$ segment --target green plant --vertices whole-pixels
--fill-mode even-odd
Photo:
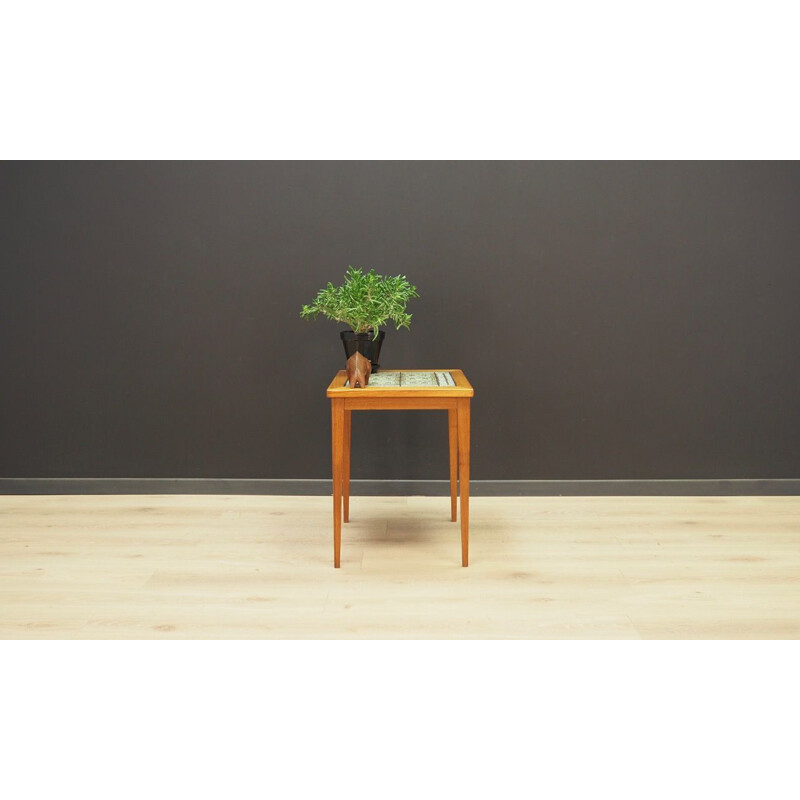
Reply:
[[[303,305],[300,316],[306,319],[315,319],[320,313],[332,320],[348,324],[356,334],[374,332],[374,338],[378,337],[379,327],[391,319],[397,329],[410,328],[411,314],[406,313],[406,306],[409,299],[419,296],[415,287],[408,282],[405,276],[390,277],[377,275],[373,269],[364,275],[362,269],[349,266],[342,286],[334,287],[330,281],[325,289],[321,289],[311,304]]]

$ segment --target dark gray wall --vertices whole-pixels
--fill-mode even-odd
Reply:
[[[323,478],[329,476],[329,411],[323,390],[344,359],[335,323],[300,321],[298,311],[328,279],[338,283],[348,264],[405,274],[419,287],[411,332],[388,330],[383,367],[459,366],[474,383],[473,475],[474,479],[773,478],[800,476],[800,167],[797,163],[315,162],[219,163],[39,163],[0,165],[0,477],[186,477]],[[362,413],[354,422],[354,473],[357,478],[446,478],[446,427],[443,413]]]

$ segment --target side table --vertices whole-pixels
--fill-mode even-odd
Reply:
[[[457,521],[457,480],[460,482],[462,566],[468,567],[469,523],[470,406],[474,391],[461,370],[382,370],[371,378],[367,387],[353,389],[348,386],[346,373],[343,369],[337,373],[327,389],[327,397],[331,399],[332,430],[334,567],[340,567],[342,517],[348,523],[349,513],[351,418],[353,410],[448,410],[451,505],[451,521]]]

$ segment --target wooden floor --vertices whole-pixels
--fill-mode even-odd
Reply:
[[[461,568],[459,526],[449,521],[449,498],[352,498],[350,523],[343,527],[342,569],[332,568],[331,498],[327,497],[181,496],[0,496],[0,639],[95,639],[384,638],[449,639],[800,638],[800,497],[607,497],[473,498],[471,506],[471,566]]]

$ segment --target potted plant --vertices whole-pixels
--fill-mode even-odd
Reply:
[[[377,372],[379,353],[386,332],[379,328],[391,319],[397,329],[410,328],[411,314],[406,313],[406,306],[409,299],[419,296],[415,287],[408,282],[405,276],[392,277],[379,275],[372,270],[365,274],[362,269],[348,266],[343,285],[335,287],[329,282],[326,288],[320,290],[311,304],[303,305],[300,315],[306,319],[315,319],[320,313],[333,321],[346,323],[351,329],[340,333],[344,345],[347,359],[357,351],[372,361],[372,371]]]

